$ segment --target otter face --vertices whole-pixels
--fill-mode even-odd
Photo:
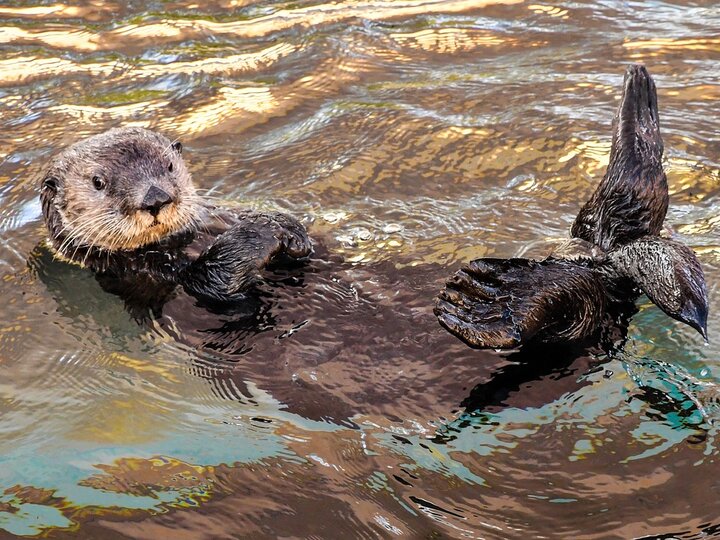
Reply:
[[[182,145],[152,131],[139,128],[119,128],[81,141],[71,146],[54,159],[43,180],[41,195],[44,216],[56,248],[60,253],[71,258],[78,247],[106,250],[133,250],[159,241],[174,234],[196,228],[199,218],[200,203],[181,155]]]

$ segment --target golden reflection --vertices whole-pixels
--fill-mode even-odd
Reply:
[[[92,20],[98,20],[97,12],[104,12],[108,14],[116,13],[119,8],[117,4],[110,2],[97,0],[89,3],[87,6],[74,6],[62,4],[54,4],[39,6],[4,6],[0,5],[0,16],[31,18],[43,18],[47,17],[58,18],[84,18]]]
[[[143,102],[114,106],[115,107],[100,107],[88,105],[74,105],[66,104],[50,107],[48,110],[71,116],[83,121],[101,120],[106,121],[109,119],[125,119],[134,118],[142,113],[143,116],[152,117],[152,113],[161,110],[168,105],[169,101],[161,100],[163,101]],[[130,122],[125,125],[134,125],[140,127],[148,127],[152,124],[150,120],[143,120]]]
[[[608,164],[609,160],[609,154],[611,145],[611,141],[592,141],[594,140],[581,141],[575,138],[571,138],[568,142],[566,151],[558,160],[559,163],[564,163],[577,156],[582,159],[579,160],[578,167],[590,176],[595,176],[602,175]]]
[[[458,51],[468,51],[479,47],[500,46],[511,46],[516,44],[518,40],[489,32],[462,28],[442,28],[438,29],[428,29],[410,33],[395,33],[389,35],[393,40],[402,45],[418,48],[431,52],[444,53],[452,53]]]
[[[168,28],[170,23],[155,23],[147,25],[126,27],[115,30],[114,33],[138,37],[172,35],[178,34],[185,30],[210,32],[216,35],[231,34],[237,37],[260,37],[297,26],[310,27],[337,23],[352,18],[359,18],[377,21],[438,13],[448,14],[478,9],[487,5],[520,3],[524,0],[411,0],[400,2],[389,0],[381,0],[375,2],[343,4],[339,3],[322,4],[293,9],[281,10],[270,15],[249,20],[226,22],[217,22],[205,20],[183,21],[173,21],[172,28]]]
[[[363,58],[341,58],[329,59],[321,63],[312,73],[289,83],[272,87],[251,87],[237,88],[225,87],[218,90],[212,100],[178,118],[163,120],[159,127],[182,134],[199,134],[206,135],[244,130],[252,126],[266,122],[270,118],[285,115],[302,103],[336,93],[343,88],[358,80],[361,75],[379,68]]]
[[[219,89],[215,97],[211,102],[201,106],[177,120],[173,120],[172,124],[179,133],[197,133],[206,132],[220,124],[224,121],[234,117],[244,118],[249,124],[269,115],[279,108],[280,102],[274,95],[272,90],[266,87],[249,87],[237,89],[227,87]]]
[[[183,38],[185,29],[192,30],[196,22],[201,21],[169,21],[165,22],[149,24],[145,25],[141,24],[135,24],[123,26],[112,31],[108,36],[119,37],[121,42],[128,42],[128,40],[141,40],[145,38],[153,40],[158,40],[162,38],[171,39],[179,39]]]
[[[568,10],[557,7],[550,6],[546,5],[536,4],[528,5],[528,9],[532,11],[537,14],[543,14],[555,17],[564,19],[568,19]]]
[[[433,238],[414,242],[412,247],[414,259],[407,264],[397,264],[398,269],[404,266],[412,266],[432,264],[451,265],[472,260],[490,255],[490,248],[479,239],[469,239],[467,233],[455,235],[445,235],[441,238]]]
[[[83,415],[83,422],[73,427],[69,426],[65,434],[67,439],[89,441],[96,443],[125,445],[130,444],[142,444],[154,441],[161,440],[164,436],[163,431],[159,427],[160,419],[168,413],[162,404],[153,396],[136,395],[125,398],[104,398],[98,394],[92,404],[92,413]]]
[[[94,76],[108,76],[118,67],[113,64],[79,64],[65,59],[57,58],[19,57],[4,60],[0,60],[0,84],[20,84],[39,77],[47,77],[83,73]]]
[[[615,87],[609,85],[605,85],[597,82],[580,82],[561,88],[561,92],[576,92],[579,90],[583,90],[592,89],[596,93],[602,93],[608,95],[615,95],[616,91]]]
[[[647,40],[629,41],[623,43],[623,47],[632,50],[644,49],[657,50],[676,50],[680,49],[684,50],[707,51],[720,51],[720,38],[677,39],[673,38],[655,38]]]
[[[251,5],[257,2],[257,0],[207,0],[200,2],[184,0],[177,0],[164,3],[164,7],[169,11],[190,10],[196,10],[203,9],[209,12],[221,10],[226,10],[235,9]]]
[[[30,44],[42,44],[67,50],[88,51],[117,49],[119,45],[131,42],[137,45],[151,42],[155,45],[171,41],[197,39],[211,35],[238,38],[256,38],[297,27],[308,28],[337,23],[356,18],[378,21],[439,13],[449,14],[475,10],[487,5],[520,3],[524,0],[411,0],[400,2],[389,0],[382,0],[374,2],[344,4],[336,3],[315,5],[278,11],[272,14],[248,20],[221,22],[206,20],[177,20],[136,24],[128,24],[101,34],[77,31],[70,27],[61,30],[33,32],[13,27],[0,27],[0,43],[24,42]]]
[[[5,6],[0,6],[0,15],[4,15],[14,17],[27,17],[40,16],[59,13],[68,8],[63,5],[57,4],[55,5],[23,7]]]
[[[92,63],[79,63],[59,58],[19,57],[0,61],[0,84],[19,84],[38,78],[74,74],[84,74],[92,76],[108,76],[114,73],[122,74],[131,79],[154,78],[170,74],[228,74],[244,71],[257,71],[267,68],[279,60],[297,51],[300,47],[286,43],[280,43],[256,52],[238,54],[225,57],[205,58],[193,61],[180,61],[167,64],[147,64],[136,67],[124,62]]]
[[[720,260],[720,245],[712,245],[708,246],[693,246],[693,250],[699,255],[712,255],[716,260]]]
[[[142,374],[145,379],[149,379],[154,375],[160,376],[160,380],[180,383],[180,381],[173,371],[157,363],[155,360],[149,361],[133,358],[118,352],[114,352],[108,355],[108,366],[115,370],[127,368],[133,373]]]
[[[16,27],[0,27],[0,44],[8,44],[20,42],[22,44],[33,44],[37,43],[44,44],[48,46],[65,50],[73,50],[85,52],[95,51],[99,49],[97,42],[93,38],[97,37],[92,33],[87,31],[77,30],[71,27],[63,30],[43,31],[35,32]]]
[[[140,66],[133,74],[140,77],[154,77],[169,74],[230,73],[240,71],[249,71],[260,70],[297,51],[301,47],[287,43],[280,43],[258,52],[240,54],[219,58],[206,58],[194,61],[183,62],[179,61],[168,64],[157,64]]]
[[[295,192],[310,191],[320,196],[324,193],[343,193],[347,194],[358,193],[363,184],[362,179],[371,178],[378,164],[365,156],[361,156],[345,165],[336,169],[330,169],[329,174],[313,179],[312,184],[300,186],[296,189],[289,192]],[[343,220],[347,218],[347,213],[342,212]],[[331,221],[323,215],[323,218],[330,223],[336,223]],[[331,216],[339,215],[331,212]]]
[[[720,100],[720,86],[716,85],[700,84],[702,85],[689,85],[675,88],[664,92],[665,95],[676,97],[684,101],[701,101],[705,100],[710,101],[715,101]]]
[[[101,464],[94,465],[103,473],[93,475],[79,482],[79,485],[109,492],[128,494],[139,496],[157,497],[157,492],[166,491],[184,491],[191,490],[195,494],[203,494],[202,499],[208,499],[209,491],[218,481],[212,466],[204,466],[194,465],[171,457],[161,456],[155,456],[149,459],[139,458],[127,458],[119,459],[113,465]]]
[[[720,223],[720,214],[706,219],[703,219],[697,222],[683,225],[676,228],[679,233],[689,235],[701,235],[708,234],[715,230]]]
[[[716,184],[714,179],[707,177],[707,171],[700,167],[697,161],[685,159],[677,157],[668,158],[668,164],[666,171],[668,178],[670,195],[677,195],[684,192],[692,195],[692,198],[695,202],[703,200],[715,190]]]

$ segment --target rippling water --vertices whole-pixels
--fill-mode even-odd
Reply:
[[[0,245],[0,528],[5,535],[102,538],[515,538],[706,537],[720,534],[718,418],[720,414],[719,242],[720,150],[718,104],[720,97],[720,12],[715,2],[566,1],[549,4],[502,0],[297,1],[117,2],[95,0],[73,4],[10,2],[0,6]],[[440,328],[431,312],[434,295],[460,263],[474,257],[542,253],[564,236],[580,206],[600,179],[608,157],[610,129],[624,69],[631,62],[645,62],[657,80],[671,199],[667,224],[701,256],[711,295],[710,345],[642,299],[624,351],[610,358],[585,351],[553,351],[522,364],[505,355],[471,350]],[[197,185],[224,203],[288,211],[307,223],[319,255],[305,271],[278,277],[257,302],[231,314],[210,314],[180,296],[151,324],[140,325],[85,270],[55,260],[45,247],[37,193],[38,177],[53,153],[84,136],[122,125],[141,125],[181,138]]]

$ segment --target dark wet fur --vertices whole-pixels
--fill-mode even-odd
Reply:
[[[669,200],[667,180],[662,167],[663,143],[661,137],[655,84],[644,66],[631,66],[625,75],[623,94],[619,109],[613,122],[613,137],[609,165],[604,178],[590,198],[581,209],[571,229],[572,236],[588,241],[606,251],[614,247],[648,235],[659,235],[667,211]]]
[[[708,302],[703,272],[692,250],[680,243],[658,237],[669,205],[668,186],[662,167],[663,144],[660,134],[655,84],[644,66],[631,66],[625,75],[623,97],[613,124],[613,139],[609,166],[601,183],[577,216],[571,232],[576,241],[559,258],[552,257],[540,262],[523,259],[478,259],[465,266],[449,281],[437,300],[435,312],[442,326],[473,347],[482,348],[511,349],[530,343],[546,343],[585,340],[623,320],[618,316],[642,291],[668,315],[693,327],[706,337]]]
[[[647,295],[649,299],[670,316],[690,326],[707,338],[706,334],[708,311],[707,290],[703,271],[693,251],[682,243],[657,237],[647,236],[629,244],[619,247],[608,254],[609,265],[613,267],[615,273],[630,277],[635,285]]]
[[[566,341],[586,336],[599,326],[604,315],[607,295],[603,282],[595,271],[587,265],[570,261],[551,259],[538,262],[525,259],[487,259],[475,260],[460,270],[448,283],[438,299],[437,308],[440,323],[470,344],[483,343],[495,348],[514,348],[534,337],[542,341]],[[522,318],[517,317],[517,312],[522,312]]]

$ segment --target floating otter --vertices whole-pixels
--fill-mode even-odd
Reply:
[[[236,211],[211,205],[196,193],[182,156],[182,145],[154,132],[139,128],[120,128],[107,131],[74,144],[54,158],[42,180],[40,199],[44,218],[54,250],[65,258],[89,267],[115,292],[125,291],[126,296],[167,295],[178,285],[197,298],[213,303],[239,301],[268,265],[307,258],[313,249],[304,227],[297,220],[284,214]]]
[[[644,66],[633,65],[626,71],[622,99],[613,123],[613,137],[609,165],[601,183],[580,211],[571,229],[572,238],[545,260],[483,258],[471,262],[455,274],[438,297],[435,310],[441,325],[470,345],[479,348],[515,348],[530,342],[553,342],[577,340],[589,337],[615,318],[627,302],[632,302],[643,292],[668,315],[696,329],[706,340],[708,303],[703,271],[693,251],[683,244],[659,236],[668,207],[668,185],[662,166],[663,144],[660,134],[655,84]]]

